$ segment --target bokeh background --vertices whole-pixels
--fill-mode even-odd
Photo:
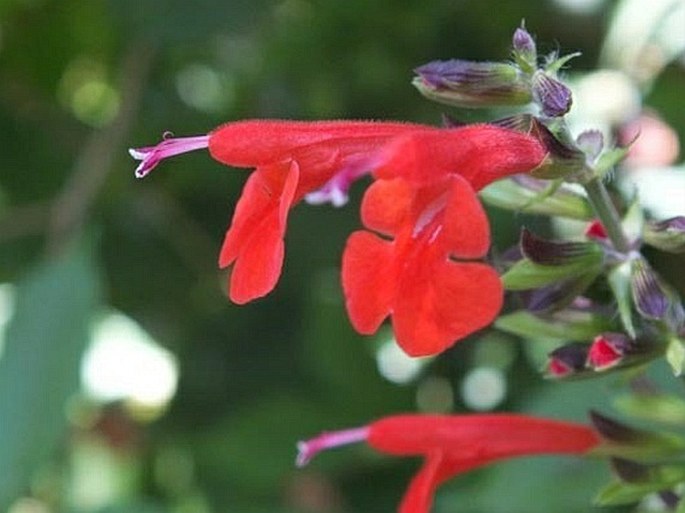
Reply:
[[[389,330],[367,338],[354,333],[345,317],[338,277],[339,260],[346,236],[358,225],[359,187],[347,208],[299,206],[290,217],[285,271],[275,293],[246,307],[231,305],[225,297],[226,274],[216,268],[217,253],[247,172],[225,168],[202,152],[167,161],[145,181],[136,181],[126,148],[155,143],[166,130],[179,135],[201,134],[226,121],[244,118],[362,118],[407,120],[437,124],[445,108],[422,99],[410,84],[413,68],[434,58],[507,59],[512,31],[525,19],[542,52],[582,52],[566,74],[577,86],[578,121],[609,130],[645,112],[658,112],[665,128],[663,158],[650,161],[649,185],[657,217],[671,215],[685,202],[684,169],[677,164],[677,133],[685,134],[683,35],[685,6],[683,0],[626,1],[580,0],[166,0],[0,0],[0,510],[12,513],[368,513],[393,511],[418,462],[380,456],[360,446],[324,455],[302,470],[294,469],[295,442],[323,430],[363,424],[370,419],[402,411],[445,412],[517,410],[583,420],[589,406],[607,409],[616,381],[562,384],[544,382],[537,371],[552,340],[520,340],[493,330],[482,332],[435,359],[409,360],[395,349]],[[610,476],[603,463],[532,457],[471,473],[440,489],[436,512],[511,513],[588,512],[593,494]],[[513,244],[522,222],[549,231],[544,221],[493,209],[490,213],[498,249]],[[683,289],[682,259],[661,257],[656,264]],[[469,122],[490,118],[500,113],[451,110],[451,114]]]

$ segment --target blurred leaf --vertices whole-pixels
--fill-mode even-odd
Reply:
[[[593,218],[593,212],[587,201],[583,197],[566,190],[559,190],[552,194],[547,194],[546,190],[540,191],[522,186],[510,179],[497,181],[484,189],[479,194],[482,200],[487,204],[506,209],[535,214],[552,215],[581,220],[589,220]]]
[[[669,489],[681,482],[685,481],[685,468],[678,466],[672,467],[660,467],[650,469],[648,481],[640,482],[633,482],[629,483],[621,481],[614,481],[603,488],[595,499],[595,503],[602,506],[629,504],[639,502],[645,495]]]
[[[685,364],[685,347],[681,339],[674,337],[669,341],[666,353],[666,359],[670,365],[675,376],[681,376],[683,372],[683,367]]]
[[[652,395],[642,394],[632,394],[618,397],[615,402],[616,409],[631,417],[639,418],[667,424],[672,424],[685,426],[685,401],[678,396],[661,394]]]
[[[13,499],[24,490],[34,470],[52,452],[63,435],[66,426],[65,407],[67,400],[78,389],[80,358],[88,340],[89,322],[96,302],[98,285],[96,273],[89,250],[79,245],[58,258],[39,265],[18,285],[16,309],[8,327],[6,345],[0,361],[0,473],[0,509],[4,510]]]
[[[607,279],[616,300],[620,317],[624,328],[631,338],[635,338],[636,334],[632,318],[632,311],[631,307],[632,303],[631,282],[631,262],[627,261],[611,269],[608,273]]]
[[[592,252],[570,259],[568,263],[560,265],[545,265],[537,264],[528,259],[524,259],[517,262],[501,277],[506,290],[525,290],[540,287],[565,279],[598,273],[601,267],[603,257],[601,251]]]
[[[556,314],[545,316],[538,316],[526,311],[518,311],[507,315],[500,316],[495,323],[495,327],[504,331],[526,338],[544,338],[562,341],[590,341],[599,333],[609,328],[609,323],[602,317],[586,313],[576,312],[572,314],[563,311]]]

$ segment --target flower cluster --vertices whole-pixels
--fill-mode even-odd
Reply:
[[[213,158],[228,166],[255,169],[248,177],[220,251],[219,266],[231,268],[229,298],[240,305],[268,294],[276,285],[284,264],[284,241],[289,212],[300,200],[344,206],[351,183],[365,176],[372,178],[360,204],[363,228],[350,235],[341,258],[342,283],[349,320],[360,334],[374,334],[389,317],[397,343],[410,356],[435,355],[496,320],[496,328],[521,336],[561,342],[549,355],[546,375],[551,378],[585,377],[646,363],[664,354],[677,375],[685,370],[685,312],[676,292],[655,272],[640,252],[643,242],[670,253],[685,251],[685,217],[646,221],[637,202],[621,218],[601,181],[628,152],[627,148],[605,148],[603,134],[593,129],[572,137],[563,118],[572,106],[572,92],[556,75],[570,57],[549,56],[541,66],[533,37],[521,26],[513,36],[512,62],[434,61],[416,69],[414,84],[429,99],[463,107],[531,104],[539,114],[519,114],[487,124],[461,125],[447,116],[443,128],[397,122],[248,120],[228,123],[203,136],[166,139],[156,146],[129,150],[141,162],[135,174],[144,178],[162,159],[205,147]],[[303,466],[320,450],[360,441],[391,455],[422,456],[425,462],[412,481],[401,504],[399,513],[429,513],[436,487],[453,476],[502,459],[537,454],[610,455],[622,483],[609,488],[606,504],[618,504],[643,497],[648,491],[668,492],[685,479],[682,468],[668,467],[668,456],[685,454],[685,439],[667,434],[637,431],[593,412],[593,427],[511,413],[451,416],[405,415],[387,417],[360,428],[323,434],[299,445],[298,465]],[[502,276],[485,260],[491,244],[488,220],[477,194],[492,204],[513,210],[590,221],[581,240],[548,240],[523,228],[519,245],[501,256]],[[604,305],[583,295],[598,278],[605,278],[614,300]],[[523,309],[499,316],[505,289],[516,294]],[[671,419],[674,401],[654,395],[655,410]],[[584,195],[568,184],[584,187]],[[685,401],[675,402],[685,412]]]

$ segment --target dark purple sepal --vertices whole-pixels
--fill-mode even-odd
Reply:
[[[650,435],[648,433],[628,426],[595,411],[591,410],[589,414],[591,423],[600,436],[607,441],[622,444],[627,444],[639,442]]]
[[[649,467],[643,464],[624,458],[615,457],[610,459],[610,463],[613,470],[620,480],[627,483],[637,483],[647,481],[650,476]]]
[[[527,134],[532,130],[533,116],[529,114],[517,114],[489,122],[489,124]]]
[[[572,343],[559,347],[549,353],[545,376],[552,379],[560,379],[572,377],[578,377],[578,374],[584,372],[588,348],[587,344],[579,343]]]
[[[572,94],[570,89],[565,85],[542,70],[538,70],[534,75],[532,81],[532,91],[533,99],[541,109],[542,113],[548,117],[560,117],[566,114],[570,109],[572,105]]]
[[[636,308],[642,317],[652,320],[664,320],[667,316],[671,308],[672,302],[671,293],[656,273],[647,262],[644,258],[639,258],[632,262],[631,271],[631,285],[633,300]]]
[[[568,264],[575,260],[602,252],[598,245],[590,242],[581,242],[553,241],[541,238],[535,235],[526,228],[522,228],[520,239],[521,252],[527,258],[533,262],[540,265],[549,265],[551,266]]]
[[[592,275],[574,277],[556,282],[544,287],[523,291],[519,293],[523,300],[526,309],[535,314],[546,314],[555,312],[573,304],[578,298],[589,286],[596,277]]]

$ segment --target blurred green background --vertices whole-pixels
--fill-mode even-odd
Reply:
[[[345,236],[358,225],[359,187],[346,209],[300,205],[290,217],[285,270],[274,294],[245,307],[232,306],[225,297],[225,275],[215,267],[219,248],[247,171],[226,169],[202,152],[165,162],[148,180],[136,182],[126,148],[155,143],[167,129],[178,135],[203,134],[224,121],[257,117],[398,119],[438,124],[443,108],[422,99],[410,85],[413,68],[432,59],[507,59],[511,35],[524,17],[542,52],[583,52],[572,65],[577,72],[595,68],[617,4],[609,1],[474,0],[87,0],[0,0],[0,495],[0,510],[15,513],[234,513],[368,513],[393,511],[418,462],[379,456],[360,446],[324,455],[302,470],[294,469],[295,442],[324,430],[363,424],[370,419],[401,411],[456,412],[497,409],[535,412],[583,420],[588,406],[606,407],[614,381],[557,385],[543,382],[536,371],[548,344],[525,344],[495,331],[482,332],[434,360],[410,361],[394,350],[388,330],[366,339],[353,332],[345,316],[337,273]],[[589,499],[609,475],[603,463],[536,458],[507,463],[462,477],[441,489],[435,512],[590,512]],[[683,65],[665,61],[647,80],[635,79],[646,98],[680,134],[685,133]],[[522,216],[492,211],[498,248],[514,243]],[[466,121],[482,119],[485,113],[452,112]]]

